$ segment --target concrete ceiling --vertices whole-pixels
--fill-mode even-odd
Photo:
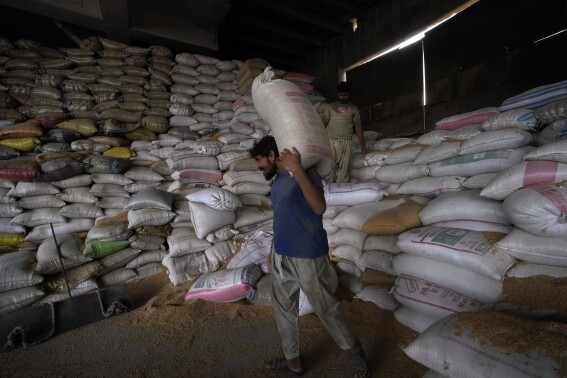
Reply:
[[[82,39],[91,35],[79,35],[90,30],[106,38],[133,45],[163,44],[175,50],[204,53],[224,59],[244,59],[261,57],[282,66],[293,66],[306,59],[316,50],[323,47],[326,41],[335,36],[342,36],[349,26],[352,18],[364,19],[367,10],[380,0],[293,0],[277,1],[255,0],[209,0],[203,1],[189,0],[12,0],[0,0],[0,4],[30,14],[60,21]]]

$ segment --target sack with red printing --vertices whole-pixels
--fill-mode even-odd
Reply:
[[[200,299],[212,302],[234,302],[245,298],[263,274],[259,266],[253,264],[241,268],[221,270],[212,272],[205,273],[196,280],[187,293],[185,297],[186,301],[193,299]]]

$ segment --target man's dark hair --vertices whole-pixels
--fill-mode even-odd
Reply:
[[[350,93],[352,88],[350,83],[345,81],[338,83],[337,89],[338,93]]]
[[[279,157],[278,147],[273,136],[269,135],[264,137],[258,141],[254,142],[253,147],[248,150],[249,153],[252,158],[261,157],[265,157],[269,156],[271,151],[274,151],[275,157]]]

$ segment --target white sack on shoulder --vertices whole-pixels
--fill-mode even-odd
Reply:
[[[280,150],[295,147],[301,155],[301,161],[304,168],[315,167],[321,177],[325,179],[330,177],[334,163],[329,140],[324,126],[316,110],[303,91],[290,81],[274,79],[275,74],[269,66],[264,73],[255,78],[252,87],[252,95],[254,104],[259,114],[271,127],[273,135]]]

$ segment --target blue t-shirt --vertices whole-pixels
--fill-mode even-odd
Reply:
[[[274,215],[273,219],[274,239],[274,250],[279,254],[292,257],[307,258],[316,258],[327,254],[328,250],[327,234],[323,227],[322,216],[315,213],[308,204],[299,185],[288,172],[277,175],[271,189],[271,197]],[[315,169],[308,169],[307,173],[316,186],[322,188],[322,181]]]

